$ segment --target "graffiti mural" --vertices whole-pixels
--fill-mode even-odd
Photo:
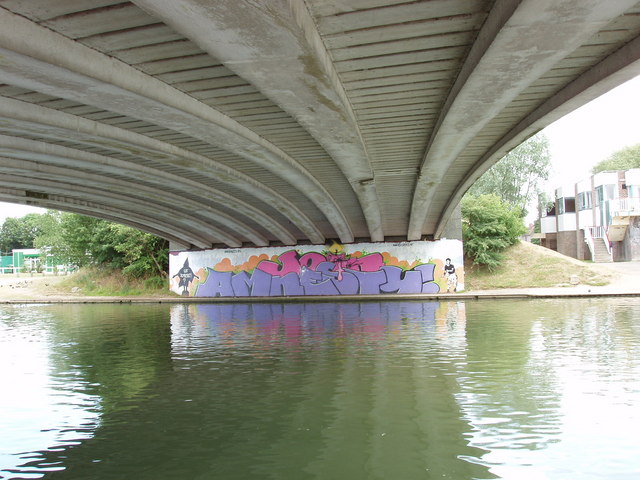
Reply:
[[[461,290],[460,267],[457,272],[451,259],[462,258],[461,241],[445,241],[459,243],[459,250],[450,248],[446,252],[447,264],[440,258],[424,254],[433,253],[433,245],[440,242],[407,242],[400,244],[362,244],[345,246],[335,243],[325,250],[318,251],[318,246],[300,246],[293,248],[279,248],[220,250],[211,250],[195,252],[171,252],[170,267],[176,266],[177,272],[172,277],[172,289],[180,294],[201,297],[236,297],[354,295],[437,293],[444,290],[452,291]],[[453,278],[456,286],[451,287]]]
[[[182,287],[184,289],[180,293],[184,296],[188,296],[189,294],[188,288],[190,283],[194,281],[194,278],[198,279],[199,277],[195,275],[193,271],[189,266],[189,261],[187,257],[182,267],[178,273],[173,276],[173,278],[179,278],[178,287]]]

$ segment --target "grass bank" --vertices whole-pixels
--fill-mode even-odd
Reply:
[[[61,292],[73,293],[91,296],[162,296],[173,295],[168,288],[168,279],[161,277],[154,277],[143,279],[130,278],[122,274],[121,270],[109,270],[94,268],[84,268],[61,281],[57,286]]]
[[[536,288],[573,286],[572,281],[583,285],[598,286],[610,284],[611,277],[590,267],[589,263],[570,258],[543,247],[524,242],[520,242],[506,250],[504,260],[501,266],[493,272],[470,264],[472,263],[465,260],[465,287],[466,291],[489,290],[512,288]]]

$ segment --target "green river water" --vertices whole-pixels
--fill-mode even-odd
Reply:
[[[297,304],[0,305],[0,478],[5,479],[340,479],[537,479],[640,479],[640,298]]]

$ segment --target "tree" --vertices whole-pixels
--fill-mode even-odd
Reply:
[[[606,159],[601,161],[592,168],[592,173],[595,174],[607,170],[626,170],[634,168],[640,168],[640,144],[635,144],[637,145],[627,147],[614,153]]]
[[[0,251],[5,252],[10,252],[14,249],[34,248],[34,240],[41,230],[40,220],[41,214],[32,213],[20,218],[7,218],[0,229]]]
[[[548,179],[551,164],[548,139],[543,134],[537,134],[512,150],[482,175],[469,190],[467,194],[475,196],[490,194],[496,195],[509,204],[523,212],[522,217],[526,215],[526,209],[541,191],[541,182]]]
[[[526,230],[524,226],[521,211],[513,207],[495,194],[476,196],[466,195],[462,202],[462,209],[463,223],[462,228],[465,253],[476,264],[485,266],[491,271],[500,265],[503,250],[517,242],[519,238]]]
[[[37,247],[47,251],[65,262],[79,266],[100,265],[123,270],[123,274],[133,277],[166,276],[168,269],[168,241],[133,228],[99,219],[71,213],[47,212],[45,220],[41,222],[42,230],[35,242]]]
[[[123,268],[123,273],[132,277],[145,277],[150,275],[163,276],[168,276],[168,262],[169,250],[167,241],[151,234],[147,233],[122,225],[111,223],[109,228],[114,237],[114,249],[122,255],[124,260],[127,265]]]
[[[102,220],[70,213],[54,212],[48,212],[47,221],[43,222],[44,229],[34,242],[39,249],[46,250],[64,262],[81,267],[95,262],[100,263],[111,261],[110,257],[94,252],[94,244],[103,240],[100,234]],[[108,245],[100,244],[99,249],[108,249]],[[97,259],[93,254],[97,253]]]

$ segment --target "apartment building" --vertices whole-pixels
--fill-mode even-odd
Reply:
[[[609,171],[601,172],[577,183],[561,186],[555,190],[555,202],[540,219],[541,227],[541,245],[577,259],[603,262],[640,260],[640,169],[631,169],[624,171]]]

